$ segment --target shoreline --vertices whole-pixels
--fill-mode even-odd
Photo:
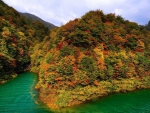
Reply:
[[[60,91],[57,91],[52,94],[50,94],[46,95],[42,90],[39,90],[39,99],[44,103],[51,109],[55,110],[63,108],[65,108],[78,105],[87,103],[88,102],[102,98],[110,94],[123,92],[124,93],[131,92],[136,90],[145,89],[149,89],[150,87],[150,76],[144,76],[140,78],[139,77],[125,78],[126,79],[121,78],[116,80],[116,79],[104,81],[100,81],[97,86],[95,85],[89,85],[84,87],[80,89],[81,88],[76,88],[72,90],[65,90],[64,92]],[[66,96],[63,98],[62,94]],[[59,92],[61,93],[58,93]]]
[[[30,68],[27,68],[25,69],[14,73],[3,75],[1,79],[0,77],[0,85],[5,83],[17,77],[18,75],[19,74],[30,71]]]
[[[14,73],[10,75],[5,75],[2,77],[9,77],[7,78],[1,78],[0,81],[0,85],[1,85],[17,77],[19,75],[15,73]]]

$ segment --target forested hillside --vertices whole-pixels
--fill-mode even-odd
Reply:
[[[44,37],[48,34],[49,34],[49,29],[39,22],[32,21],[23,16],[20,15],[16,10],[11,7],[7,6],[4,2],[0,0],[0,81],[5,80],[3,79],[7,80],[11,78],[13,76],[10,76],[17,73],[15,72],[23,71],[30,63],[30,57],[29,50],[30,46],[34,46],[35,43],[39,41],[42,41]]]
[[[17,73],[24,70],[30,65],[30,70],[34,72],[38,73],[39,79],[38,83],[36,86],[39,92],[39,98],[50,107],[59,108],[76,105],[107,95],[114,92],[125,92],[143,88],[150,88],[150,32],[143,27],[134,22],[129,21],[120,16],[111,13],[109,14],[104,14],[102,10],[91,11],[87,13],[80,18],[70,21],[66,25],[50,30],[40,22],[37,22],[20,15],[17,11],[0,0],[0,82],[11,78]]]
[[[56,26],[50,23],[45,21],[38,17],[32,14],[26,13],[21,13],[20,11],[20,14],[27,17],[28,18],[33,20],[42,22],[42,23],[50,29],[57,27]]]
[[[85,102],[94,98],[106,95],[109,93],[122,91],[124,92],[133,90],[137,88],[145,88],[150,86],[150,33],[143,26],[139,26],[137,23],[124,20],[121,16],[117,16],[114,14],[105,14],[100,10],[95,11],[91,11],[79,18],[69,22],[61,27],[53,30],[50,34],[50,40],[47,36],[42,42],[35,45],[33,54],[31,55],[31,59],[32,71],[39,73],[39,81],[36,87],[40,92],[40,98],[51,107],[64,107],[74,105]]]

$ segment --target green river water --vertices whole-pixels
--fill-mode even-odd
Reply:
[[[0,85],[0,113],[58,113],[56,112],[63,113],[150,113],[150,90],[140,90],[132,92],[126,93],[122,93],[112,94],[108,96],[98,100],[77,106],[73,107],[65,108],[58,111],[53,112],[40,102],[37,97],[38,93],[35,89],[34,91],[34,85],[37,81],[37,75],[33,73],[27,72],[25,73],[19,75],[19,76],[12,80],[4,84]]]

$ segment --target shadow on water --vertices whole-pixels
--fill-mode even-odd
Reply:
[[[36,85],[37,79],[37,75],[33,73],[27,72],[25,73],[19,75],[19,76],[12,80],[0,86],[0,113],[54,113],[38,100],[38,93],[34,88],[35,83]],[[127,93],[121,93],[113,94],[98,100],[84,104],[72,107],[66,108],[64,108],[58,111],[55,111],[55,113],[150,113],[150,90],[140,90],[136,91]]]

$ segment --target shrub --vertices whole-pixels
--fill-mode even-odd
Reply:
[[[53,58],[53,54],[49,53],[47,54],[45,59],[48,64]]]
[[[61,90],[59,95],[55,103],[57,105],[61,107],[63,107],[67,106],[68,103],[71,97],[71,92],[69,91]]]
[[[145,70],[149,70],[150,68],[150,60],[146,57],[140,53],[137,53],[138,58],[137,56],[138,65],[139,65],[145,69]]]
[[[128,39],[127,47],[128,47],[132,50],[136,50],[138,44],[136,39],[132,37]]]
[[[67,46],[63,47],[60,51],[60,56],[62,57],[70,55],[73,55],[74,52],[70,46]]]
[[[54,73],[50,73],[46,78],[47,82],[50,84],[54,84],[55,83],[55,79],[56,75]]]
[[[78,83],[82,84],[83,85],[87,85],[89,83],[89,79],[85,71],[78,70],[74,75],[76,81],[77,79]]]
[[[68,76],[73,75],[73,70],[71,65],[64,65],[66,66],[62,65],[58,67],[57,71],[61,76],[66,75]]]
[[[90,57],[86,56],[83,58],[82,59],[80,63],[81,69],[89,73],[93,73],[91,72],[95,71],[95,65],[93,59]]]
[[[109,65],[107,67],[106,75],[110,78],[112,78],[114,74],[114,70],[113,66]]]

